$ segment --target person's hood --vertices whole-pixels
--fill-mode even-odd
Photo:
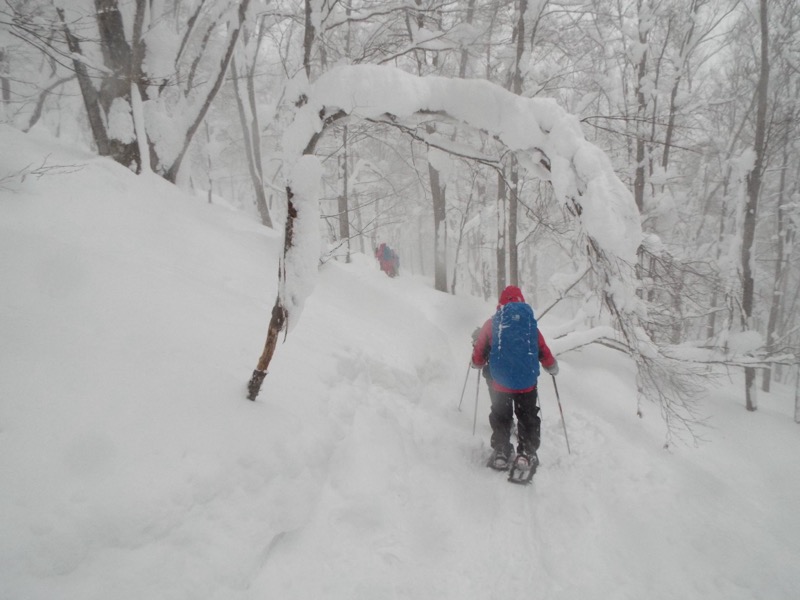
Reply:
[[[516,302],[525,302],[523,295],[519,287],[513,286],[507,286],[501,293],[499,299],[499,306],[503,306],[509,303]]]

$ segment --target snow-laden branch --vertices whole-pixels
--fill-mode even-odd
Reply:
[[[276,345],[277,335],[287,323],[296,324],[314,280],[319,256],[319,236],[313,233],[317,226],[319,194],[321,170],[316,162],[308,158],[326,127],[335,120],[353,118],[389,124],[400,128],[427,144],[478,161],[497,162],[475,149],[465,149],[418,131],[415,121],[422,115],[449,120],[491,135],[515,155],[519,164],[534,176],[550,182],[556,198],[577,219],[600,291],[620,330],[612,337],[610,327],[603,336],[637,352],[640,345],[637,337],[639,304],[636,295],[632,268],[642,237],[639,215],[630,193],[614,172],[608,157],[584,137],[577,118],[563,110],[553,100],[522,97],[488,81],[415,76],[393,67],[370,65],[354,65],[331,68],[312,84],[300,78],[287,96],[296,108],[295,118],[283,134],[284,172],[292,175],[287,184],[287,219],[284,252],[279,271],[279,289],[265,347],[249,385],[249,398],[255,399]]]
[[[312,85],[298,85],[295,90],[297,111],[294,120],[283,135],[285,172],[291,172],[291,165],[311,149],[333,115],[389,124],[399,128],[427,144],[464,157],[494,165],[497,161],[475,149],[470,150],[420,132],[415,121],[421,115],[453,121],[491,135],[516,156],[520,164],[537,177],[551,182],[556,196],[578,220],[600,269],[605,294],[626,311],[636,310],[632,272],[626,266],[633,265],[642,236],[638,212],[629,191],[617,177],[608,158],[584,137],[577,119],[549,99],[524,98],[488,81],[457,79],[433,76],[419,77],[393,67],[369,65],[338,66],[325,73]]]
[[[582,225],[606,252],[632,264],[642,237],[639,216],[629,191],[616,175],[609,160],[601,150],[586,140],[576,117],[566,112],[551,99],[520,97],[489,81],[428,76],[419,77],[389,66],[353,65],[334,68],[321,76],[308,91],[309,101],[300,110],[284,137],[284,149],[288,160],[300,155],[310,136],[322,130],[319,115],[338,109],[349,115],[364,119],[378,120],[391,113],[400,123],[418,113],[440,113],[478,130],[486,131],[517,155],[522,165],[532,171],[534,176],[550,181],[559,200],[569,205],[579,198]],[[542,170],[540,162],[542,153],[549,158],[550,171]]]
[[[565,289],[561,291],[558,298],[545,309],[539,313],[538,318],[540,320],[556,305],[562,300],[567,297],[567,295],[571,289],[572,289],[590,273],[591,268],[587,268],[583,273],[583,274],[578,277]]]
[[[460,50],[461,46],[459,42],[448,40],[448,32],[436,32],[436,34],[417,40],[403,48],[381,59],[378,63],[380,65],[390,63],[401,57],[412,53],[419,50],[430,52],[440,52]]]
[[[502,164],[500,158],[486,155],[481,153],[471,146],[459,143],[448,137],[443,136],[435,131],[431,133],[412,124],[402,123],[392,115],[385,115],[384,118],[366,120],[372,123],[382,124],[394,127],[418,141],[428,146],[441,150],[446,153],[463,159],[475,161],[495,169],[502,169]],[[448,116],[442,113],[426,113],[443,120],[447,120]]]
[[[549,343],[551,350],[556,354],[561,355],[567,352],[579,349],[594,343],[599,343],[627,353],[629,353],[629,347],[618,340],[619,334],[612,326],[599,326],[587,330],[575,331],[551,339]]]
[[[734,352],[726,352],[719,348],[700,348],[683,345],[664,346],[660,349],[664,355],[676,361],[712,365],[722,365],[730,367],[743,367],[766,368],[776,365],[789,365],[798,364],[798,357],[790,353],[770,354],[763,350],[746,354]]]

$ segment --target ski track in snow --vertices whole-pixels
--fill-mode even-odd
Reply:
[[[791,389],[768,396],[757,414],[747,415],[736,398],[741,386],[722,386],[708,401],[716,421],[706,445],[660,450],[664,432],[657,407],[644,404],[644,419],[636,418],[632,365],[606,349],[592,348],[560,356],[559,387],[572,453],[568,454],[550,376],[540,378],[543,429],[540,467],[531,486],[515,486],[483,465],[489,452],[488,393],[480,379],[477,433],[472,435],[477,371],[468,370],[471,331],[491,315],[494,303],[436,293],[425,278],[386,278],[367,257],[355,254],[353,265],[327,264],[300,320],[276,354],[257,403],[244,401],[248,369],[260,351],[275,285],[279,240],[232,210],[198,203],[156,178],[136,177],[115,164],[50,148],[54,161],[82,163],[79,172],[29,181],[0,199],[0,272],[6,287],[0,297],[0,489],[0,599],[325,599],[428,598],[655,599],[790,600],[800,588],[800,548],[798,436],[786,405]],[[39,162],[44,151],[27,137],[7,131],[13,139],[1,156],[11,170]],[[466,374],[467,382],[460,412],[457,407]],[[539,324],[547,337],[549,316]]]

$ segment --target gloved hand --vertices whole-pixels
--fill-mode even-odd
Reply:
[[[470,363],[470,367],[474,369],[481,369],[486,365],[478,365],[471,361]]]
[[[477,327],[473,332],[471,336],[472,342],[473,347],[477,342],[478,337],[481,330],[481,327]]]
[[[557,361],[556,361],[549,367],[543,367],[546,372],[552,376],[556,376],[558,374],[559,370],[559,366]]]

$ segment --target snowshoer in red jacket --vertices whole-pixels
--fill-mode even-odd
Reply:
[[[375,249],[375,256],[379,262],[380,268],[383,271],[390,277],[396,277],[399,273],[399,257],[396,252],[389,247],[386,243],[382,243]]]
[[[508,285],[501,293],[496,313],[481,328],[474,343],[472,357],[472,367],[482,368],[488,382],[491,400],[490,424],[492,429],[491,446],[493,450],[488,466],[500,470],[508,470],[514,449],[510,439],[514,413],[517,418],[517,456],[515,466],[535,469],[538,464],[537,451],[539,447],[541,420],[539,416],[537,385],[540,364],[550,374],[554,376],[558,373],[558,364],[540,332],[532,309],[525,301],[520,288]]]

